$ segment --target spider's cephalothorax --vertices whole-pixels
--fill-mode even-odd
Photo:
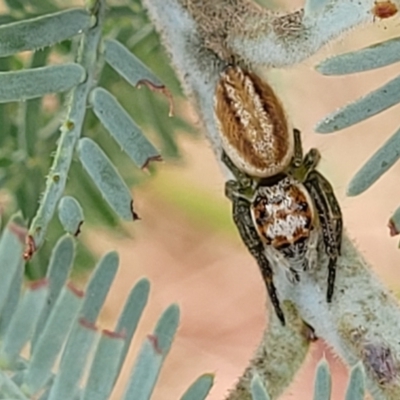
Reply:
[[[233,217],[236,225],[245,244],[258,263],[274,308],[280,320],[284,325],[284,318],[273,282],[272,266],[279,268],[284,268],[291,282],[299,281],[301,271],[311,268],[317,263],[317,248],[321,238],[326,252],[329,258],[328,275],[327,302],[331,301],[334,288],[336,262],[340,251],[342,231],[341,211],[330,184],[315,168],[321,158],[317,149],[311,149],[303,159],[299,130],[290,130],[281,104],[269,85],[252,72],[244,70],[237,66],[228,66],[222,74],[215,93],[215,114],[223,149],[222,160],[236,178],[227,182],[225,188],[226,194],[233,204]]]

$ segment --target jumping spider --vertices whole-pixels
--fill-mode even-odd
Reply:
[[[243,241],[257,262],[259,266],[275,311],[282,323],[286,324],[273,281],[272,264],[280,268],[284,267],[291,283],[299,281],[299,272],[314,267],[317,262],[317,250],[321,236],[328,258],[328,278],[327,301],[331,302],[333,296],[337,258],[340,253],[342,230],[341,210],[329,182],[315,169],[320,159],[319,151],[313,148],[303,157],[300,132],[289,128],[281,104],[270,87],[255,74],[237,67],[228,67],[222,75],[215,97],[215,111],[223,145],[222,160],[232,173],[235,179],[226,182],[225,194],[233,203],[233,218]]]

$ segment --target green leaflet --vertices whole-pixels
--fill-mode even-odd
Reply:
[[[138,217],[133,210],[133,202],[129,190],[116,169],[109,159],[98,145],[90,139],[84,138],[79,141],[78,150],[80,159],[84,167],[107,202],[120,217],[126,220],[134,220]]]
[[[331,133],[348,127],[362,121],[387,109],[397,104],[400,100],[400,77],[397,77],[376,90],[371,92],[346,106],[330,114],[316,125],[315,130],[319,133]]]
[[[152,84],[152,86],[160,88],[164,87],[161,81],[135,56],[122,44],[115,40],[110,39],[105,41],[105,58],[108,64],[112,66],[115,70],[133,86],[137,86],[138,83],[147,81]]]
[[[328,75],[341,75],[361,72],[386,66],[394,63],[400,61],[400,38],[394,38],[384,42],[375,44],[356,51],[335,56],[325,60],[315,67],[321,74]]]
[[[97,88],[93,91],[91,100],[94,112],[104,126],[110,133],[125,152],[126,152],[139,168],[144,168],[152,160],[161,160],[160,154],[147,138],[143,134],[137,125],[117,101],[115,97],[111,95],[108,91],[102,88]]]
[[[24,70],[20,71],[0,72],[0,103],[16,101],[23,101],[29,99],[40,97],[49,93],[65,92],[76,86],[84,80],[86,75],[85,71],[80,65],[71,63],[71,64],[56,65]]]
[[[382,176],[386,171],[392,167],[395,162],[400,158],[400,128],[394,135],[385,142],[381,148],[377,150],[363,166],[354,176],[348,186],[347,193],[348,196],[354,196],[358,195],[366,190]]]
[[[134,398],[136,400],[149,400],[155,385],[164,360],[169,351],[174,336],[179,322],[179,309],[176,305],[172,305],[164,311],[158,322],[153,334],[148,336],[141,349],[138,356],[124,396],[122,400],[129,400]]]
[[[214,374],[205,374],[196,379],[196,380],[188,389],[185,393],[181,398],[181,400],[204,400],[207,396],[213,385],[214,379]]]
[[[59,12],[0,26],[0,57],[2,57],[28,50],[35,50],[52,45],[76,35],[90,27],[93,22],[91,16],[83,9],[72,9]]]
[[[252,399],[255,400],[270,400],[270,398],[261,380],[260,376],[256,373],[255,373],[251,381],[251,387]]]
[[[76,236],[80,233],[80,228],[84,220],[83,210],[79,203],[76,199],[71,196],[64,196],[60,201],[58,208],[58,214],[60,221],[63,226],[64,230],[72,235]]]
[[[331,396],[331,376],[330,372],[329,367],[325,359],[324,359],[319,362],[316,374],[314,388],[314,395],[313,400],[330,400]]]

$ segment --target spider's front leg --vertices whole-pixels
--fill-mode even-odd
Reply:
[[[326,252],[329,258],[328,271],[327,301],[331,302],[334,290],[337,258],[340,254],[341,248],[343,224],[341,210],[331,185],[324,176],[314,169],[308,175],[304,183],[310,194],[315,204],[321,226],[323,240]]]
[[[285,320],[283,312],[281,308],[275,287],[273,281],[273,272],[269,262],[264,253],[264,246],[254,226],[253,221],[251,216],[250,203],[247,199],[236,196],[232,193],[233,214],[233,218],[239,232],[242,240],[252,255],[256,260],[258,264],[270,298],[275,311],[282,324],[285,325]],[[228,184],[233,181],[228,181],[227,184]]]

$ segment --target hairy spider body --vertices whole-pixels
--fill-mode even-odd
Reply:
[[[285,321],[273,281],[273,268],[284,268],[289,281],[293,283],[300,281],[300,272],[315,267],[318,257],[318,246],[321,241],[329,258],[328,267],[327,301],[331,302],[333,296],[337,257],[340,253],[342,230],[341,210],[329,182],[315,169],[320,159],[320,153],[315,149],[311,149],[304,158],[299,131],[290,129],[281,104],[270,86],[256,75],[237,66],[228,66],[222,74],[216,90],[214,101],[216,122],[219,129],[223,149],[222,160],[236,179],[226,181],[225,192],[233,206],[233,218],[243,241],[258,263],[275,311],[284,325]]]
[[[318,241],[318,235],[315,228],[316,218],[312,200],[305,187],[292,177],[286,176],[272,186],[259,186],[251,203],[251,211],[253,222],[261,239],[266,246],[266,252],[271,260],[275,260],[288,271],[287,276],[292,281],[299,281],[298,272],[313,267],[316,262],[316,249]]]
[[[224,70],[217,86],[215,96],[215,112],[219,131],[224,133],[221,137],[223,147],[225,151],[237,167],[251,176],[260,177],[266,177],[275,175],[288,167],[291,161],[294,148],[293,134],[288,124],[283,107],[271,87],[252,72],[244,70],[237,66],[230,66]]]

